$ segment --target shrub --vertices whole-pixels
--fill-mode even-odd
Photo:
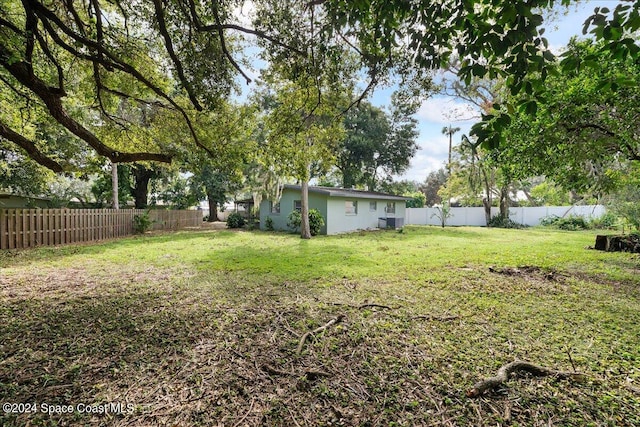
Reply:
[[[541,218],[540,223],[540,225],[545,226],[551,226],[555,225],[557,221],[561,219],[559,216],[555,215],[550,215],[545,217]]]
[[[637,230],[640,230],[640,201],[630,201],[626,202],[622,201],[618,201],[612,208],[629,226]]]
[[[316,209],[311,209],[308,215],[309,219],[310,231],[311,235],[315,236],[315,235],[319,234],[321,229],[325,224],[324,220],[320,212]],[[288,219],[287,226],[295,232],[300,229],[301,223],[301,214],[298,210],[294,210],[289,214]]]
[[[599,218],[594,218],[591,220],[589,225],[593,228],[600,229],[615,229],[618,224],[618,217],[612,212],[607,212]]]
[[[288,215],[287,220],[287,227],[291,229],[294,233],[295,232],[300,228],[301,224],[301,214],[299,211],[295,210]]]
[[[144,212],[143,214],[135,215],[133,218],[133,226],[135,234],[143,234],[148,231],[153,223],[154,222],[150,219],[149,212]]]
[[[566,217],[559,217],[555,215],[551,215],[542,219],[540,223],[544,226],[553,226],[563,230],[572,231],[580,230],[589,229],[590,227],[588,223],[584,217],[575,215],[570,215]]]
[[[270,216],[267,216],[265,222],[265,229],[268,231],[274,231],[274,227],[273,220]]]
[[[243,218],[239,213],[235,212],[228,215],[226,223],[228,228],[240,228],[244,226],[245,222],[244,218]]]
[[[488,227],[499,228],[515,229],[519,229],[524,228],[524,225],[516,222],[507,217],[504,217],[500,215],[496,215],[491,218],[488,224]]]
[[[580,230],[589,229],[589,226],[586,220],[581,216],[571,215],[561,219],[557,221],[555,225],[560,229],[564,230],[573,231]]]
[[[312,209],[309,211],[309,215],[310,229],[311,235],[316,235],[320,233],[321,229],[325,224],[324,219],[321,214],[317,209]]]

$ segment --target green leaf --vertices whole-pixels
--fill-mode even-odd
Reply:
[[[538,108],[537,106],[537,102],[534,100],[530,100],[521,104],[519,108],[521,112],[532,116],[536,114]]]
[[[593,21],[593,16],[590,16],[590,17],[586,19],[583,25],[582,32],[583,35],[586,35],[588,32],[590,26]]]
[[[511,124],[512,120],[510,115],[506,113],[502,113],[496,120],[496,124],[501,128],[505,128]]]

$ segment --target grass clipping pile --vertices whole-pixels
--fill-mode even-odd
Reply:
[[[3,359],[0,363],[0,395],[2,401],[56,405],[106,405],[120,401],[127,410],[121,412],[56,414],[34,413],[0,413],[1,426],[43,425],[178,426],[221,425],[229,426],[262,425],[298,426],[331,425],[345,426],[406,425],[494,425],[498,423],[545,425],[553,418],[566,425],[602,421],[605,415],[597,412],[605,389],[593,383],[583,388],[521,380],[507,384],[510,374],[521,372],[571,378],[575,376],[521,362],[504,366],[495,377],[477,383],[470,392],[468,388],[495,362],[480,341],[475,349],[464,339],[495,335],[482,314],[416,313],[408,302],[394,306],[371,303],[338,303],[303,297],[290,288],[243,288],[243,283],[233,283],[226,302],[224,296],[158,281],[119,285],[107,283],[101,287],[84,273],[65,280],[90,280],[92,285],[67,284],[76,293],[39,299],[40,289],[27,296],[28,283],[21,283],[22,294],[5,293],[0,317]],[[617,403],[607,422],[617,423],[617,416],[632,417],[637,400]]]

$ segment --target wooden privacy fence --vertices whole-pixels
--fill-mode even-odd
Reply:
[[[95,241],[116,238],[134,234],[133,220],[134,216],[144,214],[146,210],[130,209],[117,210],[109,209],[0,209],[0,249],[12,249]],[[149,210],[149,216],[152,221],[151,230],[174,230],[190,227],[200,227],[202,223],[202,211],[172,210]]]

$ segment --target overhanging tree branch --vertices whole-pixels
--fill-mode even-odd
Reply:
[[[23,98],[28,102],[26,103],[33,102],[34,102],[34,98],[33,100],[28,94],[21,91],[17,88],[8,80],[2,76],[0,74],[0,81],[2,82],[10,88],[14,93]]]
[[[55,14],[38,3],[42,15],[39,15],[47,31],[58,45],[76,57],[92,62],[97,62],[103,65],[107,68],[111,67],[126,73],[130,75],[155,93],[155,94],[169,102],[182,116],[186,123],[192,137],[196,145],[213,157],[214,153],[200,141],[189,117],[185,110],[172,98],[147,78],[138,70],[130,64],[120,59],[116,55],[101,47],[101,51],[109,60],[101,56],[86,54],[80,52],[64,42],[48,20],[49,18],[68,36],[92,50],[98,50],[98,44],[94,41],[81,36],[77,34],[63,23]]]
[[[36,35],[37,40],[40,47],[47,57],[52,63],[56,68],[59,88],[64,91],[64,72],[61,66],[52,53],[49,48],[46,42],[43,38],[39,32],[37,32]]]
[[[13,32],[21,36],[24,36],[24,34],[22,30],[21,30],[11,22],[4,19],[0,16],[0,27],[6,27],[10,29]]]
[[[67,11],[71,14],[73,19],[81,34],[86,36],[85,25],[75,8],[74,9],[73,0],[65,0],[65,6]],[[91,3],[94,3],[94,7],[96,7],[95,1]]]
[[[366,88],[362,92],[359,97],[352,101],[340,114],[341,115],[345,114],[355,106],[359,106],[360,104],[366,97],[373,88],[374,88],[378,81],[377,78],[378,72],[375,68],[371,70],[371,79]]]
[[[592,129],[597,130],[606,135],[612,137],[617,137],[617,135],[613,132],[600,125],[591,123],[584,124],[579,124],[575,126],[570,126],[564,125],[568,132],[569,131],[573,132],[588,129]]]
[[[604,126],[593,123],[583,123],[572,126],[565,125],[566,130],[572,132],[579,132],[586,129],[593,129],[598,131],[605,135],[616,139],[627,151],[627,157],[629,160],[638,161],[640,160],[640,154],[632,147],[630,143],[626,141],[621,138],[614,132],[604,127]]]
[[[99,154],[108,158],[115,163],[120,162],[129,162],[145,160],[171,163],[171,157],[165,154],[153,153],[123,153],[105,145],[91,132],[67,114],[62,104],[61,99],[63,95],[58,88],[49,87],[41,80],[31,72],[29,66],[22,61],[9,64],[7,52],[4,46],[0,45],[0,64],[11,73],[16,80],[28,88],[41,99],[54,119],[72,133],[84,141],[89,145]]]
[[[218,35],[220,39],[220,44],[223,52],[232,65],[246,80],[247,84],[251,83],[251,79],[246,75],[228,51],[224,37],[224,32],[221,25],[219,14],[217,9],[218,5],[214,0],[212,9],[216,23]]]
[[[211,24],[207,25],[204,25],[197,27],[198,31],[209,32],[209,31],[228,30],[235,30],[240,32],[257,36],[289,51],[293,52],[299,55],[306,55],[306,52],[303,51],[284,43],[262,31],[248,28],[233,24]]]
[[[198,111],[202,111],[203,107],[199,103],[191,85],[185,76],[184,69],[180,60],[176,54],[173,45],[172,39],[168,32],[165,19],[164,9],[161,0],[153,0],[158,28],[164,40],[165,47],[174,65],[180,81],[187,92],[189,98],[194,106]]]
[[[4,34],[9,34],[18,43],[5,41],[6,45],[0,47],[0,53],[3,57],[0,63],[19,82],[23,89],[41,100],[51,116],[73,134],[82,139],[99,153],[115,161],[122,161],[133,153],[121,153],[102,143],[100,139],[65,110],[61,99],[65,97],[66,61],[58,54],[63,50],[76,59],[88,62],[93,69],[93,90],[97,91],[97,102],[91,108],[99,108],[104,117],[113,119],[104,103],[104,95],[106,91],[143,102],[142,97],[126,89],[108,88],[104,72],[121,72],[130,76],[136,85],[144,86],[170,108],[179,112],[187,126],[195,144],[214,158],[214,152],[199,140],[190,113],[178,102],[178,98],[154,78],[145,67],[131,60],[129,50],[139,39],[130,40],[127,28],[127,39],[123,42],[117,37],[117,33],[110,32],[112,14],[123,15],[125,28],[129,8],[121,0],[110,0],[109,13],[103,13],[101,0],[87,0],[81,3],[68,0],[53,3],[42,0],[23,0],[17,4],[22,5],[21,19],[2,13],[0,24]],[[192,0],[178,0],[175,12],[185,16],[190,38],[191,31],[217,32],[221,49],[229,62],[247,81],[252,81],[232,56],[230,46],[225,39],[229,31],[253,35],[260,39],[298,55],[307,54],[298,46],[291,46],[264,31],[226,23],[221,8],[203,8],[202,13],[208,13],[213,25],[203,25],[199,2]],[[172,37],[173,21],[168,14],[170,4],[168,0],[154,0],[151,15],[142,17],[149,20],[139,26],[159,29],[154,36],[164,39],[163,52],[175,67],[176,77],[187,94],[191,104],[198,110],[203,110],[193,86],[188,79],[189,73],[186,60],[176,48],[176,37]],[[152,153],[137,153],[162,161],[169,161],[169,156]],[[150,54],[142,59],[158,66],[158,60]],[[52,86],[48,77],[49,73],[57,80],[57,87]],[[121,28],[122,22],[115,19],[116,26]],[[39,59],[45,64],[36,64]],[[43,67],[51,70],[42,72]]]
[[[25,42],[25,59],[28,64],[32,64],[33,60],[33,52],[35,45],[35,36],[37,32],[37,18],[35,14],[31,11],[27,11],[26,15],[25,24],[25,29],[24,34],[26,39]]]
[[[0,122],[0,137],[1,137],[17,145],[25,151],[26,151],[29,157],[41,165],[57,173],[63,172],[64,168],[57,162],[43,154],[36,146],[33,142],[24,137],[11,129],[4,123]]]

